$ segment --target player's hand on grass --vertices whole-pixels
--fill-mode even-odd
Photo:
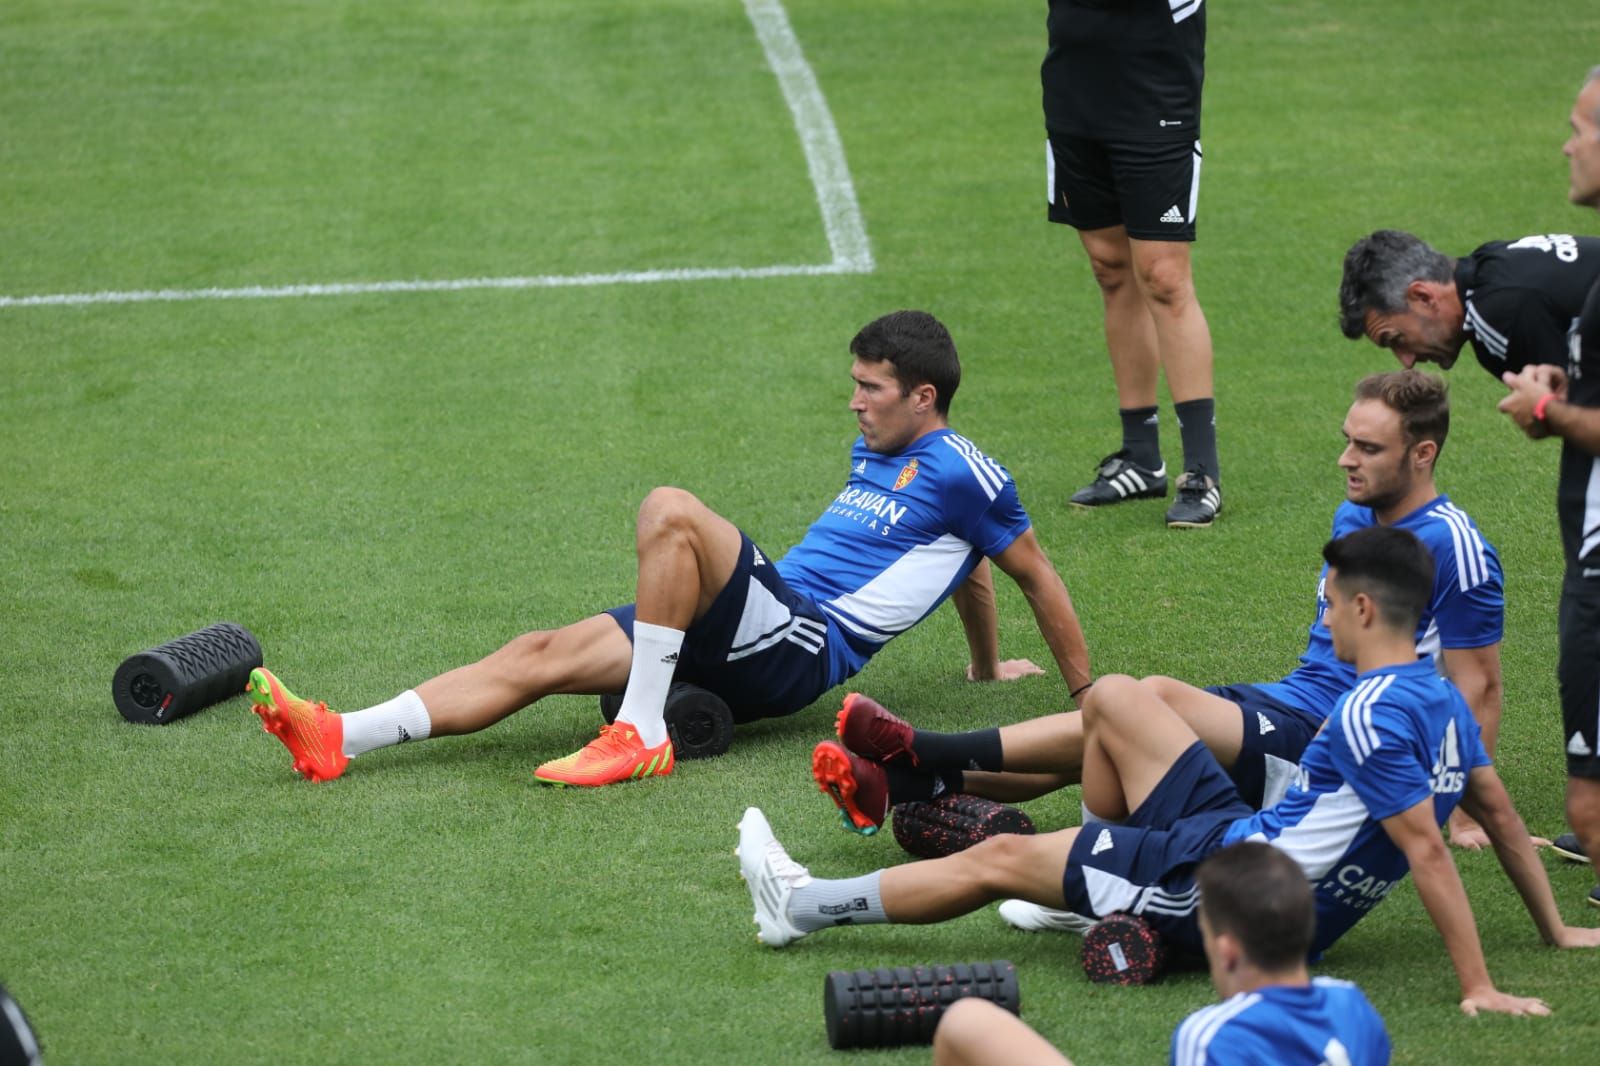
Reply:
[[[974,665],[969,663],[966,675],[968,681],[1012,681],[1023,677],[1044,675],[1045,671],[1041,667],[1029,660],[1024,659],[1003,660],[997,664],[993,676],[979,676]]]
[[[1556,939],[1556,946],[1560,948],[1591,948],[1600,947],[1600,928],[1595,928],[1568,926],[1563,926]]]
[[[1469,1016],[1476,1017],[1480,1012],[1499,1013],[1521,1016],[1548,1016],[1551,1012],[1549,1007],[1543,1000],[1533,997],[1513,996],[1491,988],[1483,992],[1467,996],[1460,1003],[1461,1010]]]

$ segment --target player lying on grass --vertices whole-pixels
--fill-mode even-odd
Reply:
[[[1415,652],[1415,630],[1432,588],[1433,564],[1421,542],[1406,530],[1379,526],[1349,534],[1325,546],[1327,607],[1324,618],[1337,655],[1357,669],[1357,681],[1305,751],[1294,785],[1276,806],[1255,812],[1185,721],[1132,677],[1107,676],[1085,712],[1083,795],[1093,809],[1123,821],[1036,835],[1001,834],[945,858],[906,864],[845,880],[815,879],[782,848],[759,808],[749,808],[740,823],[739,862],[755,905],[758,939],[775,948],[832,925],[941,922],[1011,896],[1096,919],[1119,911],[1141,917],[1175,949],[1201,952],[1193,868],[1214,851],[1241,840],[1265,841],[1294,858],[1313,887],[1318,921],[1311,951],[1321,954],[1382,899],[1408,871],[1459,975],[1462,1010],[1547,1014],[1544,1002],[1502,994],[1490,980],[1467,897],[1439,828],[1459,802],[1480,821],[1545,943],[1563,947],[1600,946],[1600,930],[1565,926],[1532,843],[1480,741],[1479,731],[1458,691]]]
[[[881,647],[951,598],[961,616],[972,658],[967,675],[974,680],[1008,679],[1043,672],[1027,660],[1001,661],[989,558],[1018,583],[1071,692],[1089,683],[1089,655],[1068,591],[1038,543],[1008,472],[949,427],[948,410],[960,381],[960,362],[948,331],[928,313],[901,310],[870,323],[851,341],[854,414],[861,434],[850,450],[848,480],[800,541],[781,559],[772,560],[735,526],[681,488],[656,488],[645,498],[637,518],[638,601],[552,631],[526,633],[480,661],[445,673],[372,708],[340,716],[294,696],[267,669],[253,672],[248,691],[265,726],[292,751],[295,770],[314,782],[339,777],[351,757],[391,744],[480,731],[549,694],[626,692],[617,720],[582,750],[538,767],[534,777],[549,784],[595,786],[672,772],[675,759],[664,721],[664,701],[674,678],[698,684],[723,698],[739,721],[794,713],[860,670]]]
[[[1422,539],[1434,559],[1433,586],[1415,634],[1418,654],[1438,656],[1438,666],[1466,696],[1492,757],[1501,715],[1500,651],[1504,606],[1500,561],[1468,515],[1437,491],[1433,473],[1449,427],[1449,399],[1443,380],[1410,370],[1363,377],[1342,426],[1346,444],[1337,461],[1345,477],[1345,499],[1333,515],[1332,537],[1375,525],[1406,529]],[[869,832],[881,824],[889,803],[930,799],[937,791],[966,792],[1006,802],[1026,799],[1080,780],[1084,756],[1083,713],[1057,714],[1005,727],[951,735],[918,731],[857,698],[839,716],[839,733],[849,751],[886,762],[889,776],[829,741],[817,746],[812,765],[820,786],[842,804],[847,826]],[[1335,655],[1324,619],[1326,565],[1318,578],[1316,615],[1300,665],[1280,682],[1199,688],[1170,677],[1146,677],[1141,685],[1187,722],[1233,779],[1242,797],[1254,807],[1268,806],[1284,793],[1311,738],[1354,679],[1354,670]],[[1464,814],[1452,817],[1452,840],[1479,848],[1488,841]],[[919,781],[893,772],[910,765],[925,773]],[[1096,686],[1085,696],[1086,707],[1098,698]]]
[[[1202,862],[1194,875],[1199,896],[1197,918],[1212,981],[1223,1002],[1196,1010],[1173,1031],[1169,1061],[1175,1066],[1250,1062],[1305,1066],[1347,1063],[1381,1066],[1390,1060],[1390,1042],[1381,1018],[1359,988],[1349,982],[1309,975],[1306,962],[1315,931],[1313,896],[1300,868],[1286,854],[1266,844],[1246,841],[1225,847]],[[936,1066],[1043,1066],[1068,1063],[1066,1058],[1018,1018],[988,1000],[970,998],[954,1003],[941,1018],[934,1037],[933,1060]]]

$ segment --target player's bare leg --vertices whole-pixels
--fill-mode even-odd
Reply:
[[[547,784],[600,786],[643,777],[671,774],[675,762],[664,719],[664,706],[687,627],[707,610],[719,592],[727,585],[737,565],[743,539],[736,528],[684,489],[656,488],[642,502],[636,525],[638,580],[632,650],[623,703],[614,723],[602,727],[598,739],[571,755],[544,764],[535,771],[535,778]]]
[[[933,1066],[1071,1066],[1071,1062],[1038,1033],[1019,1018],[997,1004],[980,998],[968,997],[950,1005],[940,1019],[934,1033]]]
[[[1121,819],[1137,808],[1158,784],[1182,754],[1198,739],[1184,720],[1138,680],[1120,675],[1109,675],[1096,680],[1093,699],[1085,703],[1085,747],[1083,794],[1084,805],[1107,819]]]

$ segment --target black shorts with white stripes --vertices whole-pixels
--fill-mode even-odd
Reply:
[[[809,598],[789,588],[765,554],[743,533],[738,563],[730,579],[701,618],[687,629],[674,677],[714,692],[728,704],[736,723],[789,715],[809,705],[828,688],[829,659],[826,647],[830,626],[819,607]],[[630,604],[607,611],[631,638],[636,607]]]
[[[1146,240],[1192,242],[1194,238],[1202,155],[1199,141],[1153,142],[1107,142],[1051,132],[1046,147],[1049,220],[1089,231],[1122,224],[1130,237]]]
[[[1587,579],[1569,574],[1564,584],[1559,609],[1559,652],[1558,678],[1563,717],[1563,741],[1567,755],[1568,776],[1600,779],[1600,575]]]

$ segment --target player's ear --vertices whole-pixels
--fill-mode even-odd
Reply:
[[[926,413],[935,409],[937,397],[937,390],[930,382],[914,387],[913,392],[916,398],[916,407],[919,413]]]
[[[1413,447],[1413,453],[1417,464],[1431,469],[1435,463],[1438,451],[1438,442],[1424,439],[1417,442]]]
[[[1415,309],[1433,309],[1438,301],[1435,284],[1423,279],[1416,279],[1408,284],[1406,290],[1406,299],[1409,306]]]

